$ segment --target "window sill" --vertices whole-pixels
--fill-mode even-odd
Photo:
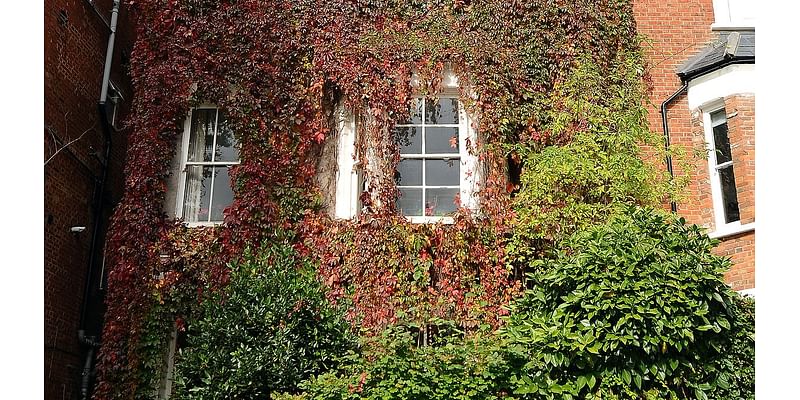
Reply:
[[[722,239],[728,237],[755,230],[755,222],[742,225],[730,224],[723,227],[715,231],[708,234],[709,237],[716,239]]]
[[[729,23],[713,23],[711,26],[711,30],[714,31],[755,31],[755,27],[752,24],[742,23],[737,24],[728,22]]]
[[[453,224],[455,220],[451,217],[439,216],[410,216],[405,218],[412,223],[425,223],[432,224],[436,223],[447,224]]]
[[[756,289],[754,286],[754,288],[744,289],[736,292],[745,297],[748,297],[755,298]]]
[[[219,222],[183,222],[184,225],[189,228],[206,227],[215,227],[220,226],[224,223],[221,221],[217,221]]]

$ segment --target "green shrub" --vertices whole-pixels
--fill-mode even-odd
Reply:
[[[360,355],[351,355],[338,373],[323,374],[302,384],[305,393],[301,396],[278,396],[279,399],[333,400],[378,399],[462,400],[510,398],[511,391],[507,378],[511,375],[495,336],[477,336],[466,339],[456,336],[443,339],[433,346],[416,347],[416,339],[405,329],[389,328],[377,341],[364,346],[367,351]]]
[[[755,324],[755,303],[752,298],[736,297],[737,311],[731,324],[731,334],[734,342],[724,351],[724,355],[717,363],[716,369],[730,372],[731,379],[728,387],[717,386],[714,392],[708,396],[709,398],[727,400],[736,400],[743,399],[750,400],[755,399]]]
[[[619,204],[657,206],[666,198],[675,197],[686,182],[682,174],[671,180],[657,160],[664,160],[663,137],[648,129],[645,89],[641,81],[641,53],[625,52],[619,55],[615,67],[606,72],[589,60],[583,59],[570,71],[569,78],[555,86],[543,108],[541,131],[554,138],[569,138],[536,145],[524,142],[506,145],[507,151],[518,156],[523,167],[520,178],[521,189],[512,202],[517,217],[514,223],[514,238],[509,249],[514,258],[530,262],[530,255],[524,253],[531,238],[543,238],[558,241],[605,220],[618,211]],[[683,160],[675,153],[674,162],[679,165]]]
[[[530,290],[513,304],[505,327],[496,333],[481,332],[474,336],[446,335],[423,348],[407,329],[391,328],[380,337],[363,343],[361,354],[352,353],[343,359],[339,369],[313,377],[301,384],[302,395],[276,395],[279,400],[429,399],[715,399],[754,399],[754,303],[732,292],[722,280],[722,273],[729,268],[729,260],[710,253],[715,243],[697,227],[653,209],[629,209],[621,211],[608,223],[571,236],[555,259],[534,263]]]
[[[752,393],[752,387],[736,387],[752,381],[752,368],[743,376],[736,370],[753,365],[746,359],[748,343],[741,340],[747,333],[747,318],[740,315],[738,296],[723,282],[722,273],[729,268],[729,261],[710,252],[715,243],[696,226],[657,211],[631,208],[604,224],[573,235],[553,260],[532,265],[535,272],[530,275],[531,289],[515,304],[503,333],[508,342],[510,362],[525,363],[517,375],[517,393],[527,398],[555,399],[588,398],[723,398],[712,393]],[[740,358],[728,352],[742,345]]]
[[[230,284],[202,304],[199,318],[189,326],[187,345],[181,350],[176,362],[175,399],[243,399],[268,398],[273,391],[296,391],[299,381],[327,370],[335,365],[335,357],[344,353],[353,345],[348,325],[339,312],[327,303],[321,284],[315,278],[312,265],[298,257],[291,246],[284,244],[265,245],[257,252],[246,251],[240,262],[231,265]]]

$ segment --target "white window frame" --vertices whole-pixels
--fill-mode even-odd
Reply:
[[[435,125],[437,126],[458,128],[459,152],[438,154],[432,153],[424,153],[402,156],[401,159],[442,159],[458,157],[460,166],[459,171],[459,181],[458,190],[460,202],[460,206],[474,209],[474,183],[476,171],[476,160],[469,150],[471,145],[475,144],[475,134],[469,117],[457,92],[452,90],[446,90],[435,96],[430,96],[438,99],[451,98],[458,100],[458,124]],[[405,216],[411,223],[453,223],[453,218],[448,216]],[[423,198],[425,189],[437,187],[423,185],[419,186],[423,191]],[[407,127],[412,125],[406,124],[399,124],[395,127]],[[419,95],[413,98],[422,99],[426,97]],[[425,116],[423,107],[423,121]],[[423,169],[423,183],[425,178]],[[423,199],[423,212],[425,203]],[[422,145],[424,150],[424,139]]]
[[[231,166],[240,164],[240,160],[233,162],[229,161],[221,162],[189,162],[188,157],[192,118],[195,110],[217,110],[214,136],[215,143],[217,134],[216,130],[219,122],[219,107],[213,104],[203,104],[196,107],[191,108],[184,122],[184,128],[181,141],[180,168],[180,177],[177,190],[175,214],[178,219],[184,218],[184,200],[186,183],[188,172],[187,166],[191,165],[216,166]],[[220,225],[225,221],[199,221],[195,222],[184,222],[184,224],[190,227],[207,226],[216,226]],[[213,201],[213,177],[212,179],[209,196]]]
[[[734,161],[733,156],[731,161],[717,165],[717,157],[712,125],[711,118],[711,114],[721,110],[725,110],[724,100],[719,99],[708,103],[701,108],[702,114],[708,163],[714,218],[715,231],[708,235],[717,238],[738,234],[754,229],[754,223],[742,225],[741,220],[741,214],[739,220],[728,222],[725,221],[725,210],[722,191],[722,185],[718,169],[734,165]],[[727,123],[727,113],[726,115],[726,125]],[[731,151],[733,155],[733,149]]]
[[[756,17],[755,12],[756,8],[754,0],[713,0],[713,8],[715,20],[712,26],[712,30],[729,30],[754,29]]]
[[[359,198],[368,183],[361,180],[355,145],[358,132],[354,115],[341,106],[337,112],[338,116],[337,172],[336,181],[335,217],[341,219],[357,219],[359,214]],[[457,76],[449,69],[443,73],[442,92],[433,97],[453,97],[459,100],[459,118],[458,122],[459,134],[460,179],[459,191],[460,206],[476,212],[479,208],[478,185],[482,178],[477,156],[471,150],[475,148],[477,141],[476,120],[464,109],[464,103],[459,95],[460,84]],[[454,222],[453,218],[448,216],[407,216],[407,220],[413,223],[439,223],[450,224]],[[411,81],[412,87],[419,87],[419,77],[415,74]],[[448,158],[454,155],[448,154]]]
[[[341,219],[356,219],[359,214],[358,206],[360,193],[359,188],[359,174],[355,143],[357,143],[355,115],[340,105],[336,111],[338,136],[337,149],[337,165],[336,178],[335,217]]]

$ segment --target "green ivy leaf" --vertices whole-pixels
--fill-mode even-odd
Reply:
[[[621,372],[621,376],[623,381],[626,385],[630,385],[631,381],[631,376],[630,372],[626,370],[622,370]]]

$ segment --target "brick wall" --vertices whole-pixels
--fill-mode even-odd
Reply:
[[[46,399],[78,399],[84,350],[78,343],[77,334],[89,262],[94,213],[94,194],[100,187],[95,183],[102,175],[101,159],[104,155],[104,139],[97,108],[100,93],[109,28],[105,21],[110,21],[111,0],[97,0],[94,6],[85,0],[53,0],[45,2],[44,151],[44,160],[51,160],[44,166],[44,227],[45,237],[44,382]],[[120,16],[112,78],[120,87],[125,98],[120,113],[124,115],[131,99],[129,80],[122,65],[131,47],[131,22],[124,7]],[[113,133],[113,141],[103,220],[107,221],[112,206],[121,195],[122,181],[122,162],[125,156],[126,140],[124,131]],[[97,304],[101,294],[97,289],[99,283],[95,281],[89,294],[96,304],[89,309],[90,331],[97,328],[101,311]],[[86,227],[83,233],[70,233],[72,226]],[[101,240],[97,248],[102,249],[105,222],[100,229]],[[98,260],[102,259],[102,251],[97,251]],[[65,144],[76,139],[74,143],[65,148]]]
[[[718,254],[725,256],[730,257],[733,264],[732,268],[725,275],[726,281],[731,285],[734,290],[750,289],[755,287],[755,234],[752,232],[742,234],[729,237],[722,241],[717,250]]]
[[[663,133],[660,104],[682,86],[675,72],[680,65],[709,43],[716,34],[709,28],[714,21],[712,0],[634,0],[634,11],[637,22],[638,32],[648,37],[651,42],[646,45],[646,54],[652,86],[650,98],[648,121],[653,131]],[[677,175],[686,173],[691,181],[685,196],[678,204],[678,213],[686,218],[688,222],[714,230],[714,212],[711,192],[708,161],[703,158],[693,156],[695,150],[704,148],[705,142],[701,113],[697,110],[689,110],[685,93],[668,107],[668,118],[671,145],[683,147],[687,156],[686,165],[674,164]],[[755,110],[752,96],[732,96],[725,99],[726,112],[729,116],[729,128],[740,207],[741,220],[743,224],[755,221],[754,208],[754,122]],[[736,290],[754,288],[754,248],[755,232],[751,232],[723,238],[722,242],[716,250],[717,254],[731,257],[734,264],[726,279]]]
[[[745,224],[755,222],[755,120],[755,112],[754,97],[750,95],[737,95],[725,98],[725,107],[728,118],[728,124],[732,158],[734,162],[734,172],[737,188],[737,196],[739,204],[741,223]]]

